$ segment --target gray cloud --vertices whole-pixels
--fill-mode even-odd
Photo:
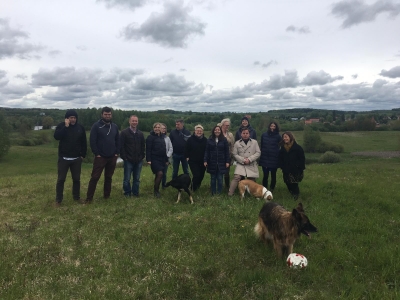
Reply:
[[[259,61],[258,61],[256,61],[252,64],[256,66],[261,64],[260,63]]]
[[[23,80],[27,80],[28,78],[29,77],[25,74],[19,74],[15,75],[15,78]]]
[[[367,22],[371,22],[375,20],[378,15],[384,13],[388,13],[390,17],[395,18],[400,12],[400,4],[391,2],[390,0],[379,0],[374,3],[370,5],[367,4],[363,1],[355,0],[350,1],[341,1],[333,4],[331,12],[334,16],[340,19],[343,19],[342,28],[348,28],[352,26]]]
[[[309,34],[311,32],[308,26],[298,27],[293,26],[295,25],[291,25],[286,28],[287,33],[288,32],[294,32],[302,34]]]
[[[333,77],[329,74],[322,70],[318,71],[320,72],[314,71],[313,71],[307,74],[305,78],[303,79],[302,84],[307,85],[305,86],[318,85],[325,85],[325,84],[333,82],[337,80],[341,80],[345,77],[341,76],[337,76]]]
[[[187,70],[183,68],[179,69],[180,72],[186,72]]]
[[[263,68],[267,68],[272,65],[276,65],[277,63],[277,61],[273,60],[272,60],[267,63],[262,64],[261,67]]]
[[[355,74],[351,75],[353,79],[357,79],[358,78],[358,74]]]
[[[400,76],[400,66],[396,66],[387,71],[383,69],[379,75],[383,76],[384,77],[395,78],[399,78]]]
[[[0,59],[8,57],[13,57],[15,56],[21,59],[40,58],[39,56],[35,55],[32,56],[31,53],[40,51],[45,48],[39,45],[35,45],[28,43],[20,43],[19,39],[28,39],[29,37],[28,33],[25,32],[18,29],[14,29],[9,26],[9,21],[6,19],[0,19]]]
[[[136,10],[135,9],[143,6],[148,2],[150,2],[147,0],[97,0],[97,2],[103,2],[105,3],[107,8],[119,7],[120,8],[128,8],[132,10]]]
[[[61,51],[57,50],[52,50],[48,52],[48,54],[49,56],[54,58],[55,57],[56,57],[62,53]]]
[[[191,8],[187,6],[185,8],[183,1],[180,0],[175,2],[164,2],[164,11],[161,13],[152,13],[148,19],[144,23],[139,26],[133,23],[127,26],[122,30],[121,35],[127,40],[143,40],[147,42],[154,43],[167,47],[176,48],[186,48],[188,41],[191,37],[204,35],[204,31],[206,24],[194,17],[189,15]]]

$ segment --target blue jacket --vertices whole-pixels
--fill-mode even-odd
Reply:
[[[279,152],[280,148],[279,143],[281,139],[279,132],[275,131],[267,131],[262,134],[261,139],[260,147],[261,153],[259,164],[262,167],[275,169],[279,167]]]
[[[204,156],[204,162],[207,162],[207,172],[211,174],[216,174],[218,170],[218,172],[224,174],[226,173],[226,163],[230,163],[230,152],[228,143],[226,137],[221,137],[218,143],[210,137],[207,141],[206,149]]]
[[[94,123],[91,129],[90,136],[90,145],[91,149],[95,156],[100,155],[100,156],[108,158],[119,154],[120,147],[119,144],[119,133],[118,126],[114,123],[106,123],[102,120],[97,121],[99,122]]]

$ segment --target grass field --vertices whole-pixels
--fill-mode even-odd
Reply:
[[[202,187],[194,196],[195,204],[191,206],[185,194],[180,204],[175,204],[176,192],[171,189],[163,190],[161,200],[152,196],[153,175],[147,166],[142,169],[141,198],[125,199],[122,194],[122,168],[117,169],[114,176],[112,196],[107,200],[102,200],[102,178],[99,182],[93,205],[80,205],[73,202],[71,194],[71,179],[67,178],[63,206],[57,209],[52,206],[55,196],[57,149],[54,144],[31,147],[12,147],[9,154],[0,163],[0,198],[1,238],[0,299],[400,299],[400,196],[400,158],[355,157],[351,152],[362,151],[399,151],[398,132],[358,132],[354,133],[321,133],[323,140],[344,144],[341,164],[307,164],[304,181],[300,184],[302,202],[307,215],[319,231],[309,239],[303,237],[296,242],[294,251],[306,255],[310,265],[304,270],[290,270],[283,260],[279,260],[271,247],[267,247],[255,238],[253,231],[262,202],[248,196],[241,202],[238,195],[229,198],[225,195],[211,197],[209,191],[209,175],[204,179]],[[278,182],[273,199],[291,210],[296,206],[285,187],[278,170]],[[82,171],[82,195],[84,198],[92,166],[85,164]],[[301,144],[302,133],[294,133]]]

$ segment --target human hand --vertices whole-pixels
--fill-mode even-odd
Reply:
[[[65,127],[69,127],[70,121],[68,118],[65,118]]]

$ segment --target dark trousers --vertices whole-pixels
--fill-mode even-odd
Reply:
[[[188,163],[192,174],[192,181],[193,191],[195,191],[199,188],[200,188],[205,173],[206,167],[205,167],[203,162],[191,162],[190,159]]]
[[[270,190],[274,190],[276,185],[276,177],[277,169],[273,168],[270,168],[262,167],[263,173],[264,174],[263,181],[263,186],[268,189],[268,185],[269,171],[271,174],[271,179]]]
[[[116,165],[117,157],[118,156],[114,156],[109,158],[101,157],[94,157],[93,167],[91,175],[91,178],[89,182],[87,193],[87,200],[92,201],[96,188],[98,182],[104,169],[104,193],[103,191],[104,198],[110,197],[112,181],[112,177],[114,173]]]
[[[56,186],[56,202],[62,202],[63,198],[64,185],[68,171],[70,169],[73,182],[72,193],[74,200],[80,200],[80,180],[82,160],[80,157],[74,160],[66,160],[62,158],[59,158],[58,163],[58,176]]]
[[[294,196],[299,196],[300,192],[298,183],[293,183],[290,178],[289,174],[285,174],[284,172],[283,177],[284,181],[287,186],[288,189],[290,193]]]
[[[230,185],[230,166],[226,169],[226,173],[224,175],[225,187],[229,189]]]

